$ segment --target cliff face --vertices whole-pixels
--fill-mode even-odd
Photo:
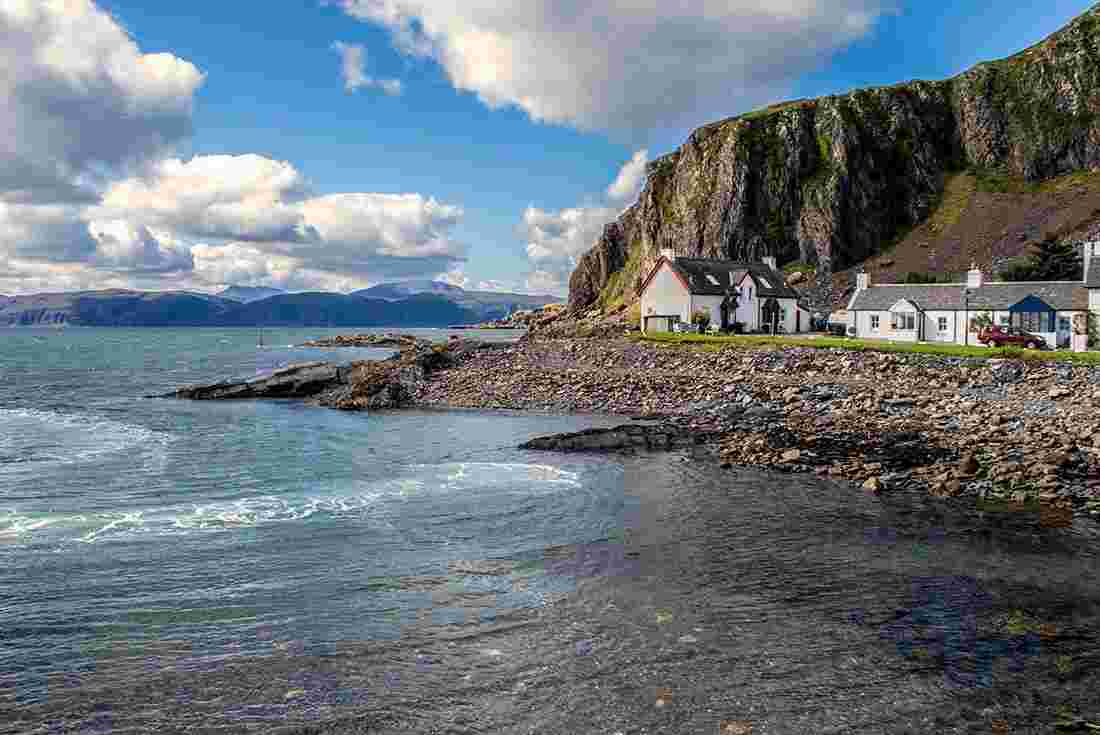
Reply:
[[[982,64],[948,81],[909,83],[852,92],[844,95],[785,103],[699,128],[678,150],[649,164],[647,183],[637,203],[607,228],[595,246],[581,258],[570,280],[570,306],[575,309],[634,300],[639,281],[664,247],[684,256],[753,259],[772,253],[781,264],[796,261],[817,265],[819,283],[828,281],[834,269],[846,268],[878,252],[906,230],[922,221],[939,201],[947,173],[966,169],[993,170],[1034,181],[1100,165],[1100,4],[1046,40],[1008,59]]]

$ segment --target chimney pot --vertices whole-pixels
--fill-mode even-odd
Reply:
[[[980,288],[982,286],[983,276],[982,272],[976,264],[972,263],[971,267],[967,274],[967,288],[974,289]]]
[[[856,287],[858,291],[866,290],[870,285],[870,275],[865,270],[861,270],[857,275],[856,280]]]

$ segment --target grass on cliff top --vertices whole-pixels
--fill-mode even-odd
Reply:
[[[1100,352],[1075,353],[1067,351],[1045,351],[1010,348],[997,349],[980,346],[965,346],[949,344],[919,343],[905,343],[823,336],[807,337],[778,337],[759,335],[718,336],[691,334],[652,333],[635,335],[634,339],[644,342],[688,347],[707,350],[718,350],[726,348],[758,349],[763,348],[803,347],[822,349],[837,348],[852,351],[864,351],[927,354],[940,356],[990,359],[997,358],[1019,359],[1040,362],[1050,361],[1100,364]]]

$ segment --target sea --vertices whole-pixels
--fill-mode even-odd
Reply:
[[[389,350],[300,347],[308,340],[340,333],[398,331],[445,342],[449,330],[264,329],[210,329],[0,329],[0,733],[227,732],[654,733],[998,732],[1053,732],[1056,722],[1100,722],[1100,538],[1095,521],[1034,511],[988,511],[969,502],[898,493],[876,497],[828,480],[720,468],[692,451],[631,457],[542,453],[516,448],[532,436],[620,424],[623,417],[462,410],[342,412],[293,401],[191,402],[158,397],[182,385],[256,376],[299,361],[382,359]],[[511,341],[518,333],[461,331],[462,336]]]

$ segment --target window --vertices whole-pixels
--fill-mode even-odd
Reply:
[[[711,284],[716,286],[720,285],[719,282],[715,276],[707,272],[706,278]]]
[[[1020,327],[1024,330],[1030,332],[1035,332],[1046,331],[1044,328],[1048,320],[1046,312],[1019,312],[1020,322]]]
[[[765,288],[771,289],[772,287],[770,283],[766,278],[757,276],[759,277],[758,278]]]
[[[1070,318],[1066,317],[1059,317],[1059,324],[1058,329],[1062,332],[1069,332],[1071,329],[1071,322]]]
[[[948,330],[948,318],[944,316],[940,316],[938,319],[938,331],[941,333],[946,333]]]
[[[915,314],[910,312],[893,313],[893,321],[892,323],[893,329],[901,331],[913,331],[916,327]]]
[[[879,331],[880,323],[880,319],[879,315],[870,315],[870,327],[872,331]]]

